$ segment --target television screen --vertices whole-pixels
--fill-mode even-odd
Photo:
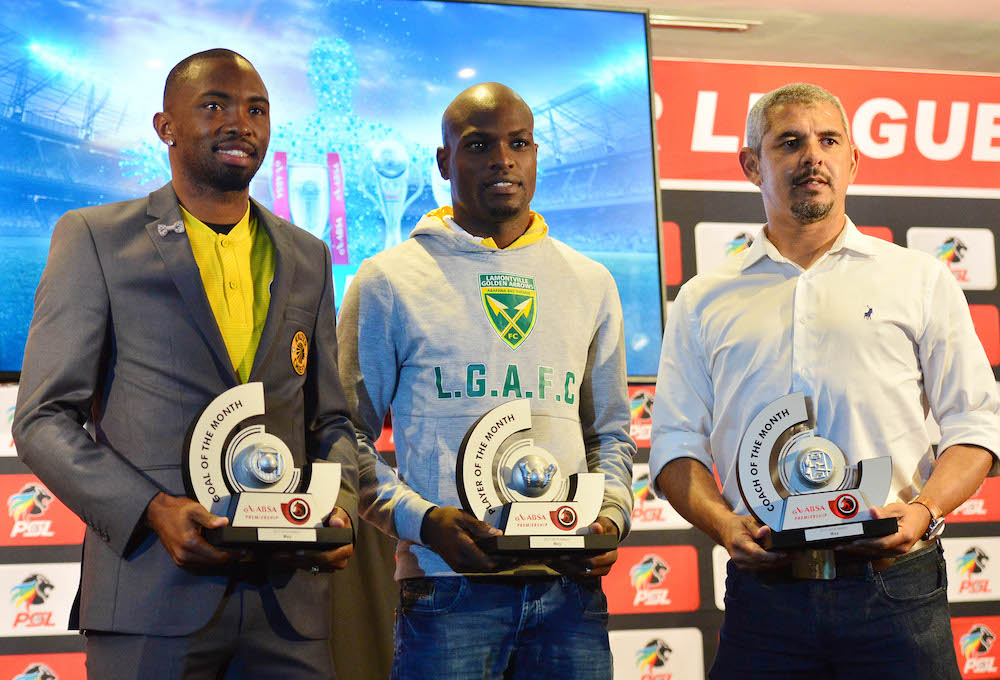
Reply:
[[[648,47],[645,14],[533,6],[405,0],[298,0],[248,4],[231,0],[163,0],[157,3],[2,1],[0,19],[0,139],[4,148],[0,166],[0,372],[19,371],[36,288],[55,221],[68,209],[142,196],[170,180],[166,149],[152,131],[152,115],[161,108],[163,82],[169,69],[187,54],[223,46],[244,54],[256,66],[270,92],[272,128],[269,152],[250,189],[254,198],[331,245],[338,302],[362,260],[404,239],[423,213],[450,202],[450,188],[435,166],[442,112],[454,96],[475,82],[500,81],[518,91],[534,111],[539,148],[537,190],[531,207],[545,216],[552,235],[608,266],[617,282],[624,306],[629,375],[655,375],[662,322]]]

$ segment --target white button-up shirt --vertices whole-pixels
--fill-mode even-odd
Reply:
[[[955,444],[974,444],[1000,454],[1000,405],[993,373],[974,329],[965,297],[948,268],[928,255],[861,234],[849,219],[830,250],[807,270],[782,256],[761,230],[750,247],[714,271],[698,275],[684,285],[670,309],[664,335],[653,413],[649,475],[654,479],[669,461],[686,456],[717,469],[726,499],[738,514],[748,514],[737,485],[735,470],[737,451],[746,426],[767,404],[788,393],[801,392],[812,398],[818,434],[841,447],[850,462],[888,455],[893,459],[893,480],[887,502],[915,498],[932,472],[935,456],[924,424],[928,405],[941,428],[940,452]],[[990,475],[1000,474],[996,459]]]

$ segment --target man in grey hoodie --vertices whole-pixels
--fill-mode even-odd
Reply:
[[[605,497],[591,533],[627,535],[631,513],[631,462],[636,447],[630,437],[622,313],[615,283],[607,269],[549,236],[544,219],[529,209],[535,185],[536,157],[531,110],[515,92],[497,83],[484,83],[462,92],[447,108],[442,123],[444,146],[437,151],[440,173],[451,182],[453,206],[433,211],[420,220],[407,241],[364,262],[344,298],[338,328],[341,375],[359,434],[361,493],[364,517],[398,539],[396,577],[401,589],[392,677],[450,679],[536,676],[541,672],[575,678],[610,678],[612,673],[607,631],[607,603],[599,582],[617,558],[616,550],[592,558],[562,559],[543,565],[500,561],[482,550],[477,541],[500,532],[462,509],[456,478],[457,453],[468,430],[485,412],[514,399],[530,399],[532,428],[526,435],[553,455],[564,472],[603,472]],[[391,408],[398,469],[391,468],[373,448],[385,415]],[[517,312],[505,315],[487,303],[487,290],[500,286],[524,299]]]

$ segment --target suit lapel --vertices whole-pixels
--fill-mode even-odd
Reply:
[[[276,338],[277,333],[283,322],[283,313],[287,303],[296,271],[296,260],[291,239],[290,227],[255,201],[251,201],[253,210],[259,222],[267,231],[275,251],[275,273],[270,289],[270,299],[264,327],[262,330],[249,379],[255,380]]]
[[[222,335],[206,294],[199,269],[192,252],[188,238],[183,229],[183,218],[179,204],[170,184],[150,194],[148,214],[155,219],[146,225],[147,232],[164,263],[190,314],[201,332],[206,342],[216,355],[222,365],[228,368],[228,374],[232,384],[236,386],[240,382],[236,374]]]

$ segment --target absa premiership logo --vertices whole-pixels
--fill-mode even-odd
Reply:
[[[13,624],[14,629],[20,626],[29,627],[51,627],[55,625],[52,621],[52,611],[32,611],[32,608],[44,604],[49,598],[54,587],[51,581],[43,575],[35,573],[30,575],[20,583],[13,586],[10,590],[10,600],[17,612]]]
[[[670,570],[670,566],[655,554],[650,553],[643,557],[641,561],[633,566],[630,570],[630,578],[632,585],[636,592],[633,602],[633,607],[640,604],[655,605],[663,605],[670,604],[669,589],[661,586]]]
[[[58,676],[49,668],[43,664],[39,663],[29,665],[22,673],[14,677],[12,680],[58,680]]]
[[[51,530],[51,521],[37,519],[45,514],[53,497],[44,486],[39,483],[29,483],[7,499],[8,513],[13,521],[10,537],[24,536],[31,537],[51,537],[55,535]]]
[[[966,674],[977,674],[994,672],[998,670],[995,657],[988,654],[995,639],[995,634],[984,624],[975,624],[960,640],[960,650],[965,659],[962,672]]]

